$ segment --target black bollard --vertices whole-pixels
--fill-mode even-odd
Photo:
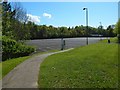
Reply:
[[[64,39],[63,43],[64,45],[64,50],[65,48],[65,44],[66,46],[65,41]]]
[[[110,39],[108,39],[108,43],[110,43]]]

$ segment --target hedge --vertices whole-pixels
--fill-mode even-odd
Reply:
[[[34,49],[36,48],[30,47],[32,46],[23,45],[25,44],[16,41],[5,36],[3,36],[2,39],[2,61],[4,61],[8,59],[20,57],[27,56],[36,50]]]

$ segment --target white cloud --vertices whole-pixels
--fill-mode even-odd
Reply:
[[[52,16],[52,15],[47,13],[43,13],[43,16],[46,17],[51,18]]]
[[[30,14],[27,14],[28,18],[28,22],[29,21],[36,23],[40,23],[40,18],[41,17]]]

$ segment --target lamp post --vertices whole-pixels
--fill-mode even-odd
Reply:
[[[63,29],[65,28],[61,27],[60,30],[61,28],[61,50],[65,49],[64,48],[64,44],[63,41],[64,43],[63,38]]]
[[[99,21],[100,25],[100,29],[99,34],[101,34],[102,28],[102,23],[100,22]],[[102,37],[100,35],[100,40],[102,40]]]
[[[88,8],[83,8],[83,10],[86,10],[86,35],[87,35],[86,39],[86,43],[88,46]]]

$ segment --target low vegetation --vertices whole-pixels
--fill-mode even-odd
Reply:
[[[99,42],[99,43],[81,47],[70,51],[58,54],[52,55],[46,58],[42,64],[41,65],[40,70],[39,81],[38,79],[39,88],[117,88],[118,86],[118,44],[114,43],[109,44],[106,42]]]
[[[22,57],[23,56],[27,56],[33,52],[34,52],[35,49],[33,47],[25,45],[21,43],[17,42],[16,41],[5,36],[3,36],[2,43],[2,51],[3,49],[2,56],[2,61],[12,58]]]
[[[106,43],[108,42],[108,39],[110,39],[111,44],[112,43],[116,43],[117,45],[118,41],[118,38],[116,37],[113,38],[108,38],[101,41],[101,42]]]

